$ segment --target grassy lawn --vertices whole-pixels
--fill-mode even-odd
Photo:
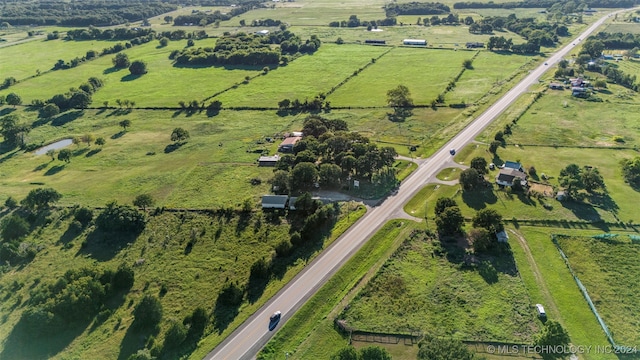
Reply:
[[[459,179],[460,173],[463,170],[459,168],[446,168],[439,172],[436,176],[438,179],[446,181],[455,180]]]
[[[612,333],[615,341],[620,345],[637,346],[640,342],[640,333],[636,295],[639,291],[638,282],[631,279],[637,279],[640,273],[640,267],[636,260],[640,254],[640,245],[632,243],[628,237],[621,236],[610,241],[584,237],[562,237],[558,238],[559,245],[569,260],[570,265],[577,276],[586,288],[597,310]]]
[[[344,299],[353,287],[360,283],[363,277],[371,277],[371,269],[379,267],[382,263],[415,227],[415,223],[404,221],[396,220],[386,224],[348,262],[284,325],[260,353],[259,358],[264,359],[280,359],[284,352],[289,352],[293,359],[326,359],[346,345],[347,341],[333,328],[333,321],[337,313],[344,305]]]
[[[406,241],[401,247],[385,264],[375,277],[350,303],[341,316],[351,328],[367,331],[382,332],[404,332],[420,330],[439,336],[449,336],[463,340],[521,342],[528,343],[539,326],[536,322],[534,312],[512,256],[508,253],[494,256],[475,256],[478,266],[466,263],[463,249],[454,244],[438,244],[428,236],[416,235]]]

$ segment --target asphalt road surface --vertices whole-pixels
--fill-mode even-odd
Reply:
[[[612,13],[598,20],[569,44],[548,58],[545,65],[541,65],[508,92],[432,156],[421,164],[417,170],[402,183],[397,194],[386,199],[381,205],[374,208],[365,215],[293,279],[279,292],[212,351],[204,359],[235,360],[253,359],[261,349],[281,326],[371,237],[387,221],[398,217],[404,205],[408,201],[443,168],[453,160],[449,149],[459,150],[469,143],[489,124],[533,84],[537,83],[540,76],[573,49],[581,40],[586,38],[609,17],[616,13]],[[269,331],[269,318],[276,311],[282,311],[282,319],[273,331]]]

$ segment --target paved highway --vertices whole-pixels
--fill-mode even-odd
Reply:
[[[253,359],[260,350],[281,326],[363,245],[384,224],[390,219],[397,218],[397,213],[402,212],[403,205],[408,201],[452,159],[448,149],[461,149],[470,142],[517,98],[528,90],[530,85],[537,83],[540,76],[579,44],[579,39],[585,39],[613,13],[600,19],[583,32],[574,42],[561,49],[547,60],[547,65],[542,65],[530,72],[528,76],[514,87],[432,156],[421,164],[417,170],[403,182],[397,194],[388,198],[379,206],[372,209],[313,261],[286,286],[211,352],[204,359],[235,360]],[[269,316],[278,310],[282,312],[282,317],[275,331],[269,331]]]

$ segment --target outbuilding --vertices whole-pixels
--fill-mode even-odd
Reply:
[[[258,160],[258,166],[265,167],[271,167],[276,166],[277,162],[280,158],[278,154],[271,156],[260,156]]]
[[[294,146],[298,141],[302,139],[302,136],[291,136],[286,138],[285,138],[280,144],[278,148],[279,151],[284,152],[292,152]]]
[[[262,209],[285,209],[287,204],[288,198],[290,198],[286,195],[263,195],[261,201],[262,205]]]
[[[425,46],[427,45],[427,41],[423,39],[404,39],[403,42],[404,45],[417,46]]]

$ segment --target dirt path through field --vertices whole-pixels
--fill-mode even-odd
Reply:
[[[526,240],[521,234],[514,230],[510,229],[508,230],[516,237],[526,256],[527,260],[534,275],[535,280],[544,298],[544,302],[543,306],[548,310],[552,310],[555,316],[558,317],[560,313],[554,301],[539,269],[537,265]]]

